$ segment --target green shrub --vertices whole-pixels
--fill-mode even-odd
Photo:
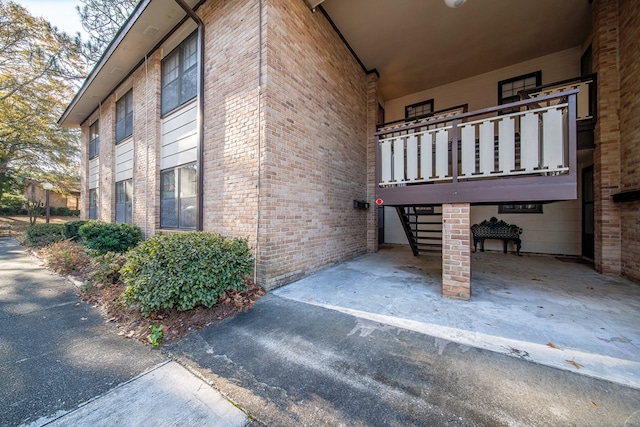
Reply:
[[[252,257],[246,240],[226,238],[220,235],[206,232],[188,232],[184,233],[160,234],[142,243],[127,253],[127,261],[121,271],[121,278],[126,286],[123,296],[125,302],[130,306],[136,304],[141,307],[143,315],[165,308],[176,308],[180,310],[189,310],[200,304],[210,308],[228,289],[242,290],[247,288],[243,278],[252,272]]]
[[[64,224],[64,234],[67,239],[75,240],[79,240],[79,228],[88,221],[82,220],[76,220],[74,221],[69,221]]]
[[[19,215],[23,211],[26,202],[26,198],[22,195],[18,194],[7,193],[2,196],[0,204],[0,213],[3,215]]]
[[[126,261],[126,257],[125,255],[112,252],[108,252],[93,259],[94,269],[89,275],[88,278],[91,282],[102,285],[112,285],[116,283],[120,280],[120,270]]]
[[[26,234],[26,244],[32,246],[44,246],[64,239],[64,224],[42,223],[44,224],[36,224],[29,227]]]
[[[79,235],[83,244],[94,251],[98,254],[102,254],[109,252],[123,253],[137,245],[140,241],[142,237],[142,233],[139,227],[131,224],[121,223],[109,223],[98,221],[88,221],[79,228]]]
[[[70,209],[67,207],[50,207],[50,215],[55,216],[78,216],[79,214],[79,210],[74,210]]]
[[[42,253],[46,260],[47,266],[58,273],[63,274],[70,274],[78,272],[85,268],[90,261],[86,253],[86,248],[79,244],[68,240],[60,240],[44,247]]]

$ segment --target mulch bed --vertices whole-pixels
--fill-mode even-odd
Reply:
[[[187,311],[179,311],[175,309],[165,309],[157,312],[153,312],[147,317],[142,316],[139,308],[127,308],[118,301],[124,289],[124,285],[120,284],[100,287],[94,286],[81,290],[78,294],[82,299],[99,308],[102,312],[104,317],[110,321],[116,322],[122,336],[139,340],[149,344],[148,336],[150,331],[150,326],[164,326],[164,341],[171,341],[182,337],[193,330],[200,329],[234,316],[239,313],[249,310],[259,298],[263,296],[266,292],[260,287],[247,280],[247,289],[242,291],[227,291],[225,295],[219,299],[217,303],[210,308],[199,306]]]

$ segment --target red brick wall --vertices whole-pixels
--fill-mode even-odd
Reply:
[[[596,149],[594,155],[595,209],[595,263],[598,270],[606,273],[621,274],[621,228],[620,207],[612,201],[611,196],[620,191],[620,77],[618,59],[618,2],[610,0],[596,0],[593,4],[593,55],[594,69],[598,76],[597,92],[598,102],[598,118],[595,130]]]
[[[621,157],[621,191],[640,190],[640,0],[625,0],[619,2],[619,53],[620,75],[620,133]],[[621,215],[622,259],[622,274],[640,282],[640,202],[620,203]]]
[[[458,203],[456,204],[443,204],[442,209],[443,230],[442,251],[442,264],[443,268],[442,279],[442,293],[444,297],[462,300],[469,300],[471,295],[471,286],[470,282],[471,274],[470,241],[470,203]]]
[[[367,95],[375,96],[375,81],[368,84],[367,76],[321,12],[312,13],[302,1],[263,0],[262,18],[263,58],[261,95],[258,82],[259,4],[255,1],[208,1],[197,12],[205,23],[204,208],[204,230],[247,239],[256,252],[258,263],[258,283],[269,289],[285,284],[321,268],[365,252],[375,249],[375,211],[371,181],[368,188],[368,172],[372,173],[375,143],[368,147],[367,130],[376,123],[367,121],[368,112]],[[134,223],[143,228],[149,225],[148,236],[152,236],[159,225],[160,51],[149,54],[147,66],[143,63],[131,76],[134,100]],[[103,104],[100,125],[101,199],[100,220],[114,221],[114,177],[115,93]],[[369,211],[354,210],[353,199],[371,202]],[[83,160],[86,156],[88,123],[83,125]],[[86,175],[82,188],[87,193]],[[259,241],[256,230],[259,213]],[[88,209],[88,198],[85,198],[85,213]]]
[[[321,12],[312,13],[302,1],[268,0],[266,4],[266,35],[265,136],[261,209],[260,274],[267,288],[273,288],[294,280],[330,264],[336,263],[367,251],[367,211],[353,209],[353,200],[367,199],[367,76]]]
[[[209,1],[198,11],[205,24],[205,109],[204,132],[204,229],[235,237],[248,238],[251,246],[256,247],[255,233],[257,213],[258,151],[258,38],[259,34],[258,1]]]
[[[378,207],[375,203],[375,192],[377,187],[376,178],[376,162],[377,140],[375,136],[378,113],[378,77],[376,73],[371,73],[368,75],[367,110],[367,172],[368,176],[367,193],[367,200],[370,204],[370,208],[367,217],[367,248],[368,252],[375,252],[378,248]]]
[[[159,225],[159,189],[160,95],[160,86],[161,58],[160,51],[156,51],[147,58],[147,63],[138,68],[133,75],[134,118],[133,129],[133,148],[134,152],[133,177],[133,223],[141,228],[146,237],[150,237],[155,234],[155,230]]]

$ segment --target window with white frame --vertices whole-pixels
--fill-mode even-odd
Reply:
[[[97,119],[93,124],[90,125],[89,132],[89,158],[91,159],[95,157],[99,154],[99,123]]]
[[[92,188],[94,189],[89,189],[89,219],[95,220],[98,219],[98,189],[96,188]]]
[[[197,96],[197,67],[198,63],[197,54],[197,40],[195,32],[162,60],[162,113],[163,115],[184,104]]]
[[[161,228],[192,229],[196,229],[197,207],[197,172],[195,163],[161,171],[161,213],[160,222]]]
[[[116,102],[116,143],[120,142],[126,138],[132,135],[133,127],[133,89],[128,92]]]
[[[133,196],[132,179],[116,182],[115,186],[116,194],[116,222],[121,223],[132,223],[132,200]]]

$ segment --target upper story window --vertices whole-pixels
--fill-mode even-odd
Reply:
[[[519,92],[537,87],[541,85],[541,71],[519,76],[498,82],[498,101],[500,105],[518,101],[520,101]],[[505,110],[500,112],[505,113]]]
[[[415,104],[409,105],[405,107],[405,119],[409,120],[414,119],[426,117],[430,115],[434,112],[434,98],[429,100],[423,101]]]
[[[196,97],[197,91],[197,43],[196,32],[190,36],[168,55],[163,59],[162,66],[162,115],[182,105],[188,101]]]
[[[97,119],[89,128],[89,159],[96,157],[99,153],[99,123]]]
[[[133,89],[128,92],[116,102],[116,143],[117,143],[132,135],[133,127]]]

